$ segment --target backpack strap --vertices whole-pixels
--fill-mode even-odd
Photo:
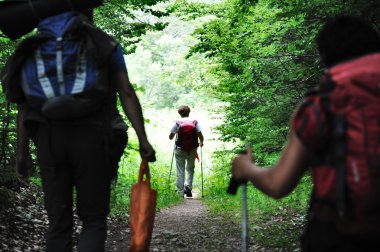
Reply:
[[[334,166],[336,170],[336,176],[337,182],[336,180],[337,193],[336,191],[337,199],[337,208],[339,217],[343,217],[346,211],[346,168],[345,160],[346,152],[346,121],[344,115],[337,115],[334,120],[333,125],[334,125],[333,138],[334,143],[333,154]]]
[[[73,22],[67,30],[63,36],[70,36],[82,41],[84,49],[85,47],[91,56],[98,65],[98,67],[107,67],[108,60],[116,48],[118,44],[116,40],[100,29],[89,22],[88,18],[81,14],[78,14],[78,16]]]
[[[51,36],[44,34],[38,34],[27,38],[18,44],[14,53],[10,56],[5,65],[5,66],[0,75],[3,91],[6,97],[9,102],[21,104],[27,100],[24,94],[21,86],[22,80],[21,70],[23,65],[25,61],[34,51],[38,46],[51,38]]]
[[[182,137],[180,137],[181,126],[182,122],[181,120],[176,120],[176,124],[178,125],[178,130],[176,135],[175,144],[176,146],[180,146],[182,142]]]
[[[42,33],[38,33],[25,39],[17,46],[15,51],[8,60],[0,75],[3,91],[6,97],[9,102],[18,103],[27,102],[21,86],[22,80],[21,69],[26,59],[42,44],[54,36]],[[99,68],[107,67],[110,58],[117,46],[117,43],[114,39],[104,32],[90,23],[84,15],[79,15],[73,22],[64,34],[65,38],[69,38],[78,39],[88,51],[90,56],[94,59]]]
[[[336,171],[336,207],[339,217],[344,217],[346,210],[346,165],[345,161],[346,151],[346,128],[347,128],[345,115],[343,114],[332,113],[331,108],[331,93],[334,89],[336,85],[330,74],[326,74],[319,87],[319,95],[321,100],[321,104],[325,112],[326,112],[327,118],[332,130],[331,134],[332,140],[332,144],[330,148],[329,154],[329,159]]]

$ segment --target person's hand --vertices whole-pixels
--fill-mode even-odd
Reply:
[[[243,181],[248,180],[248,176],[253,164],[254,158],[252,154],[252,151],[249,145],[247,145],[246,153],[245,154],[241,154],[235,158],[232,162],[231,173],[232,173],[232,177],[238,180],[242,180]]]
[[[33,171],[33,162],[31,157],[30,154],[26,154],[28,155],[17,157],[16,160],[16,173],[20,178],[22,180],[25,182],[27,182],[29,177],[32,175]]]
[[[145,142],[140,142],[140,154],[142,158],[147,160],[149,162],[156,162],[155,151],[151,145],[148,141],[143,141]]]
[[[203,142],[199,142],[199,146],[202,147],[204,146]]]

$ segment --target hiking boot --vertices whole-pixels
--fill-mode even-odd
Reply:
[[[192,197],[192,193],[189,187],[187,186],[185,186],[184,190],[184,194],[188,197]]]

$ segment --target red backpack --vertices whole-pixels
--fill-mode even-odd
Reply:
[[[338,229],[343,233],[350,234],[380,233],[380,54],[374,54],[352,61],[338,65],[330,69],[326,75],[321,86],[326,91],[320,91],[318,100],[326,115],[330,128],[330,140],[326,157],[323,161],[323,165],[315,166],[312,172],[314,187],[311,209],[318,216],[324,219],[330,219],[334,220]]]
[[[176,145],[185,151],[189,151],[193,150],[199,146],[198,141],[198,134],[196,130],[196,126],[198,122],[195,120],[186,119],[184,120],[179,120],[176,122],[179,126],[178,133],[178,137],[176,141]]]

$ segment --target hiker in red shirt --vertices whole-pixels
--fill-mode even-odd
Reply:
[[[195,120],[190,118],[189,119],[190,109],[187,105],[183,105],[179,107],[178,112],[182,119],[177,120],[173,126],[170,132],[169,139],[172,140],[177,133],[174,152],[176,160],[177,174],[177,187],[179,195],[183,198],[184,194],[188,197],[192,197],[192,184],[194,173],[196,155],[197,155],[197,146],[203,146],[203,140],[204,140],[199,123]],[[185,180],[185,165],[187,174],[186,181]]]
[[[251,149],[247,146],[247,154],[240,155],[232,161],[232,174],[234,178],[243,181],[250,181],[258,188],[270,196],[277,199],[288,195],[296,186],[301,177],[308,167],[312,167],[313,189],[308,216],[308,223],[301,238],[302,251],[374,251],[380,236],[380,95],[380,38],[374,29],[364,20],[354,17],[336,17],[326,22],[316,38],[321,59],[327,68],[321,82],[304,100],[296,110],[292,122],[288,142],[277,164],[269,169],[263,169],[254,163]]]

